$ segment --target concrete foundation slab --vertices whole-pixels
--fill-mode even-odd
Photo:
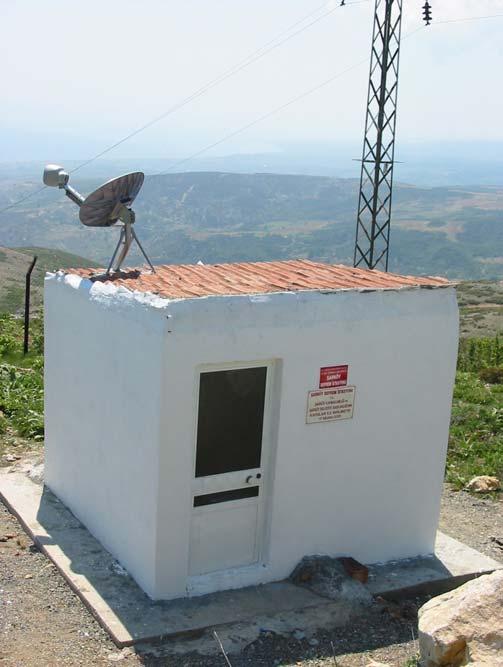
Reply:
[[[408,559],[370,565],[368,587],[372,594],[390,598],[400,598],[424,593],[437,594],[450,590],[475,577],[503,568],[502,564],[466,545],[438,531],[435,546],[435,554]]]
[[[159,640],[181,634],[201,632],[207,628],[316,607],[334,605],[333,601],[286,581],[186,599],[157,603],[148,598],[134,581],[102,546],[56,497],[44,486],[36,483],[25,474],[8,468],[0,471],[0,498],[18,519],[38,547],[50,558],[75,592],[120,648],[140,642]],[[453,587],[462,581],[503,566],[449,537],[439,534],[436,555],[370,566],[369,589],[373,595],[398,594],[434,585]]]

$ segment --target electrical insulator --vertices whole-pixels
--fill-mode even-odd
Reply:
[[[425,4],[423,7],[423,19],[425,23],[427,26],[431,24],[432,18],[431,10],[431,6],[428,1],[429,0],[426,0]]]

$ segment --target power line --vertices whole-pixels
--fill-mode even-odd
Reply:
[[[291,33],[287,33],[319,12],[323,8],[327,8],[325,3],[301,19],[297,21],[275,38],[264,45],[220,75],[211,80],[193,93],[171,107],[166,111],[146,123],[94,156],[75,167],[70,173],[73,173],[93,162],[108,153],[135,136],[149,128],[201,96],[217,85],[238,73],[303,32],[335,12],[342,5],[337,5],[329,9],[306,25]],[[345,6],[365,3],[370,0],[356,0]]]
[[[29,193],[23,197],[8,205],[0,210],[0,214],[1,214],[11,209],[40,193],[48,187],[44,185],[36,190]]]
[[[229,69],[200,88],[193,93],[171,107],[160,115],[154,118],[130,133],[91,158],[81,163],[69,173],[73,173],[88,165],[167,117],[206,93],[212,88],[228,79],[259,60],[274,50],[330,15],[340,8],[369,2],[369,0],[352,0],[354,1],[337,5],[329,9],[308,24],[300,28],[291,34],[289,32],[314,16],[327,6],[326,2],[291,25],[274,38]],[[441,23],[448,23],[462,21],[478,20],[503,16],[503,13],[478,17],[471,17],[437,22]]]
[[[281,105],[212,143],[184,158],[175,162],[172,166],[165,171],[153,174],[154,177],[167,174],[177,167],[187,162],[219,145],[259,123],[276,114],[300,100],[319,90],[345,74],[368,62],[369,58],[365,58],[317,85],[302,93]],[[370,0],[356,0],[352,2],[336,6],[304,28],[291,35],[280,43],[270,48],[255,59],[238,66],[227,73],[215,79],[206,87],[200,89],[194,94],[152,121],[133,132],[92,158],[82,163],[73,169],[72,173],[92,162],[160,120],[183,106],[193,99],[203,94],[206,90],[236,73],[245,67],[297,34],[320,20],[339,7],[360,4]],[[503,17],[503,13],[483,16],[470,17],[440,21],[434,24],[454,23]],[[0,210],[0,215],[43,191],[47,186],[43,186],[5,207]],[[406,39],[421,30],[423,25],[405,35],[402,39]],[[319,8],[293,25],[297,25],[320,10]]]
[[[483,16],[469,17],[455,19],[438,21],[434,21],[431,25],[435,25],[451,23],[464,22],[480,20],[496,18],[503,17],[503,13],[498,14],[488,15]]]
[[[174,169],[241,133],[272,116],[276,114],[304,98],[330,84],[336,79],[353,70],[365,63],[369,61],[367,57],[342,71],[334,75],[317,85],[300,94],[272,110],[266,113],[226,135],[218,140],[191,154],[191,155],[176,162],[167,170],[151,176],[161,176],[170,172]]]
[[[166,170],[152,175],[152,177],[166,175],[178,167],[219,145],[283,110],[291,105],[328,85],[338,78],[369,61],[369,58],[365,58],[346,69],[332,76],[323,82],[293,98],[287,102],[235,130],[216,141],[193,153],[185,158],[177,161]],[[485,16],[462,18],[436,22],[436,24],[445,23],[452,23],[460,21],[470,21],[491,18],[502,17],[503,13]],[[402,41],[410,37],[425,27],[421,26],[402,36]]]
[[[368,56],[343,70],[333,75],[319,84],[303,92],[279,106],[235,130],[227,134],[221,138],[209,144],[203,148],[182,159],[177,161],[166,170],[152,175],[152,177],[165,175],[187,162],[219,145],[276,114],[315,92],[325,87],[337,79],[359,67],[369,61]],[[403,37],[402,41],[425,28],[420,26]]]
[[[365,3],[370,0],[355,0],[344,5],[336,5],[328,9],[326,2],[296,21],[272,39],[224,72],[211,80],[188,96],[184,98],[164,112],[144,124],[93,156],[74,167],[69,173],[74,173],[105,155],[147,129],[151,127],[196,99],[203,95],[211,89],[256,62],[275,49],[279,47],[333,13],[342,6],[347,6]],[[1,209],[0,215],[45,190],[47,186],[43,186]],[[315,16],[325,8],[325,12],[315,18],[309,23],[295,30],[299,26]]]

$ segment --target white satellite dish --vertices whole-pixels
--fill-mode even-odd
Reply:
[[[131,247],[133,240],[137,243],[151,269],[155,274],[155,269],[142,246],[133,228],[135,220],[135,213],[130,207],[142,187],[145,175],[141,172],[134,172],[111,180],[107,182],[85,198],[68,184],[69,175],[61,166],[51,164],[45,167],[43,177],[44,185],[64,189],[67,196],[80,207],[79,218],[83,225],[93,227],[109,227],[122,222],[122,227],[119,240],[107,269],[106,274],[119,271]]]

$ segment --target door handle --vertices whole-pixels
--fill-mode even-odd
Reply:
[[[255,475],[251,475],[247,476],[246,481],[248,484],[254,479],[260,480],[262,475],[260,474],[262,473],[258,473]]]

